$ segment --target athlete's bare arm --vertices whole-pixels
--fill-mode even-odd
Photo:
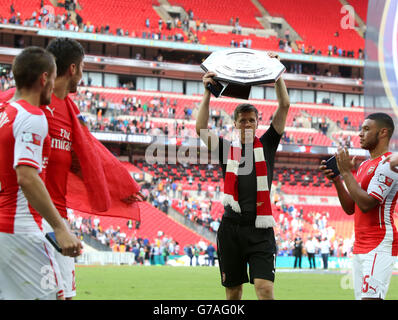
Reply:
[[[352,199],[358,206],[363,213],[365,213],[371,210],[379,204],[378,200],[377,200],[371,196],[364,190],[361,187],[355,179],[351,171],[353,163],[349,155],[347,148],[339,148],[336,157],[338,167],[349,193]]]
[[[36,168],[31,167],[29,166],[21,165],[16,168],[17,180],[26,198],[31,206],[45,219],[46,219],[53,229],[57,240],[62,249],[62,254],[68,256],[75,257],[79,255],[82,248],[82,245],[75,235],[71,234],[64,223],[60,215],[52,202],[49,194],[43,182],[39,176]]]
[[[218,137],[215,133],[211,132],[208,128],[209,114],[209,108],[211,93],[206,87],[209,83],[215,85],[215,82],[213,78],[216,74],[212,72],[207,72],[202,79],[205,89],[201,103],[199,109],[198,115],[196,121],[196,130],[197,134],[201,139],[205,143],[209,150],[215,150],[218,145]]]
[[[331,180],[333,182],[337,192],[339,200],[342,206],[342,207],[346,214],[350,215],[354,214],[355,210],[355,203],[348,191],[344,185],[344,183],[340,176],[333,178],[333,174],[334,175],[332,170],[327,168],[326,166],[326,162],[327,161],[323,160],[320,167],[319,168],[327,178]]]
[[[285,127],[288,113],[290,105],[290,101],[287,89],[284,81],[281,76],[275,83],[275,89],[278,101],[278,107],[273,116],[272,124],[276,132],[281,135],[283,134]],[[273,53],[269,53],[269,56],[272,58],[280,59],[278,55]]]

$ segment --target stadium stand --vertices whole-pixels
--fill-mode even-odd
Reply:
[[[182,6],[187,12],[191,10],[193,13],[193,18],[208,22],[214,24],[231,25],[231,18],[234,25],[237,20],[241,26],[263,28],[255,18],[261,16],[261,15],[257,8],[250,2],[242,0],[233,1],[221,0],[216,2],[209,6],[207,0],[171,0],[170,3],[177,6]]]
[[[147,238],[151,241],[157,237],[159,231],[162,231],[165,235],[170,236],[182,246],[182,247],[188,244],[198,243],[203,238],[186,227],[174,221],[162,212],[146,202],[142,202],[139,207],[143,213],[142,216],[142,220],[139,228],[132,231],[127,228],[127,219],[120,218],[104,217],[99,216],[103,231],[111,227],[116,228],[120,227],[120,231],[125,233],[127,238],[138,237],[143,238]],[[87,219],[91,216],[86,213],[82,212],[77,212],[75,213]]]
[[[79,3],[82,9],[77,11],[86,23],[94,24],[97,28],[109,28],[109,32],[116,35],[116,30],[119,28],[129,32],[130,35],[133,30],[137,35],[141,35],[142,31],[154,31],[159,29],[158,24],[159,17],[157,13],[153,8],[152,3],[148,1],[138,1],[134,2],[134,18],[126,18],[126,13],[132,10],[131,1],[127,0],[121,0],[115,1],[110,4],[109,1],[103,0],[95,1],[95,2],[88,0],[79,0]],[[145,24],[147,18],[150,22],[150,26],[148,29]],[[109,13],[111,9],[112,14]]]
[[[313,47],[316,51],[321,50],[322,54],[326,55],[329,49],[329,45],[340,48],[345,52],[344,56],[347,56],[347,51],[355,51],[355,58],[359,49],[364,49],[365,45],[364,39],[358,35],[357,31],[350,29],[342,30],[340,24],[342,16],[340,12],[342,5],[339,0],[332,0],[325,2],[319,2],[308,0],[301,1],[287,0],[282,2],[269,0],[260,0],[261,3],[271,16],[276,16],[283,17],[298,34],[302,37],[305,48]],[[336,31],[339,31],[338,36],[335,36]],[[331,14],[333,12],[336,14]]]
[[[208,44],[226,47],[245,47],[253,49],[261,49],[278,51],[282,51],[278,45],[279,40],[275,37],[271,36],[267,38],[258,36],[254,34],[245,35],[233,33],[232,32],[224,33],[215,32],[212,30],[208,30],[206,31],[200,31],[196,32],[198,39],[201,44]]]

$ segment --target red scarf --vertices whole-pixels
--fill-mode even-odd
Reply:
[[[276,224],[272,215],[270,196],[268,185],[267,168],[266,162],[264,157],[263,146],[260,140],[255,136],[253,145],[254,151],[254,157],[257,182],[257,215],[255,225],[258,228],[267,228],[275,226]],[[238,179],[237,179],[240,160],[241,160],[242,147],[239,139],[233,141],[230,148],[224,182],[224,192],[223,205],[225,206],[230,205],[234,211],[240,213],[241,209],[239,204],[238,185]]]
[[[128,171],[120,161],[116,158],[90,133],[87,127],[81,125],[74,111],[73,104],[75,103],[67,96],[66,102],[71,115],[73,127],[72,140],[73,149],[77,157],[78,163],[78,174],[70,172],[68,179],[67,202],[67,207],[81,211],[106,216],[121,217],[140,221],[140,210],[137,202],[131,203],[128,199],[139,191],[140,187],[132,177]]]

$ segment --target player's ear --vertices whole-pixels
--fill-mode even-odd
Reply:
[[[76,74],[77,70],[77,65],[74,63],[72,63],[69,67],[69,74],[72,76]]]
[[[49,75],[48,72],[43,72],[40,77],[39,79],[40,83],[40,84],[43,88],[47,83]]]
[[[388,137],[389,133],[387,128],[381,128],[379,132],[379,136],[380,135],[383,137]]]

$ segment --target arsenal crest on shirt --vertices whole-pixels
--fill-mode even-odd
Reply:
[[[373,167],[370,167],[367,173],[367,175],[368,175],[372,174],[375,169],[375,166],[371,166]]]

